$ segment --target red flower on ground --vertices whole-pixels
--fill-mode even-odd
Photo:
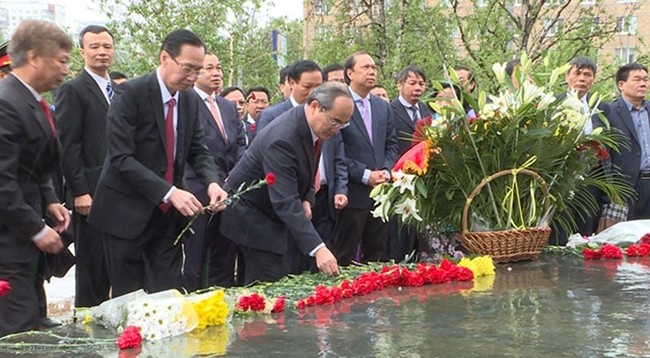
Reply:
[[[623,255],[622,256],[622,251],[619,247],[609,244],[605,244],[602,249],[602,254],[604,258],[609,259],[622,259]]]
[[[297,307],[298,309],[302,309],[306,308],[306,304],[304,300],[303,299],[299,299],[297,302]]]
[[[273,307],[271,312],[274,313],[283,312],[285,308],[285,297],[283,296],[279,296],[276,300]]]
[[[122,333],[118,339],[117,342],[119,349],[127,349],[139,347],[141,345],[142,339],[139,328],[135,326],[127,326]]]
[[[12,288],[12,287],[9,282],[4,280],[0,280],[0,297],[4,296],[11,292]]]
[[[275,177],[274,173],[267,173],[265,177],[265,180],[268,186],[272,186],[274,185],[276,181],[276,177]]]
[[[602,256],[602,251],[599,249],[595,249],[583,248],[583,256],[585,260],[591,260],[600,259]]]
[[[637,246],[633,244],[626,248],[626,255],[629,257],[635,257],[640,256],[639,253],[639,247],[637,247]]]
[[[637,244],[644,243],[650,244],[650,233],[646,233],[645,235],[641,237],[641,238],[637,243]]]
[[[265,302],[264,297],[256,293],[251,294],[249,300],[250,305],[250,309],[254,311],[260,311],[264,310],[265,306]]]

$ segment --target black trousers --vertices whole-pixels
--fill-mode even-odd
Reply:
[[[244,285],[248,285],[254,282],[275,282],[286,276],[289,272],[285,260],[284,255],[281,255],[244,246],[239,246],[241,253],[242,253],[246,269],[244,275]]]
[[[416,254],[421,250],[416,228],[400,224],[398,220],[394,217],[389,222],[389,244],[390,258],[398,262],[402,262],[408,254],[409,256],[414,250]]]
[[[142,233],[136,239],[127,239],[107,234],[105,244],[113,297],[120,296],[143,288],[149,293],[172,289],[181,289],[182,249],[181,244],[173,245],[181,229],[179,222],[179,214],[173,207],[165,214],[157,207]]]
[[[88,218],[73,211],[72,218],[72,228],[74,233],[75,253],[76,259],[75,282],[75,307],[91,307],[96,306],[109,299],[110,282],[104,248],[104,234],[85,220]]]
[[[37,328],[40,314],[39,302],[36,290],[37,269],[38,259],[30,263],[0,263],[0,279],[8,281],[12,288],[10,293],[0,298],[0,337],[13,333],[31,330]]]
[[[637,194],[637,198],[634,202],[629,211],[628,220],[650,219],[650,179],[641,179],[639,178],[635,186],[635,189]]]
[[[368,262],[387,261],[388,257],[388,240],[389,226],[378,218],[374,218],[369,209],[354,209],[346,208],[342,210],[334,230],[335,254],[339,264],[344,266],[349,265],[354,257],[357,246],[360,244],[361,250],[361,262]]]

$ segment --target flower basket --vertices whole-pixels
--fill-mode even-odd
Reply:
[[[501,263],[525,260],[534,260],[538,258],[542,250],[548,243],[549,236],[551,231],[550,227],[540,227],[524,229],[513,229],[497,231],[470,232],[468,225],[469,210],[473,200],[489,182],[497,178],[508,175],[526,174],[532,176],[539,184],[545,196],[545,212],[548,212],[551,199],[548,186],[541,176],[535,172],[527,169],[519,169],[517,170],[502,170],[482,180],[469,196],[464,207],[462,217],[462,229],[461,242],[463,246],[473,253],[491,256],[494,262]]]

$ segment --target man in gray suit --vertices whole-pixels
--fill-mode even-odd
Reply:
[[[388,259],[388,225],[371,215],[372,203],[369,194],[373,187],[391,180],[390,171],[396,161],[397,151],[397,141],[393,116],[388,103],[369,93],[376,83],[376,66],[371,56],[364,52],[356,52],[345,61],[345,77],[351,94],[356,104],[349,126],[341,132],[347,159],[349,180],[348,187],[349,205],[342,210],[334,232],[335,252],[341,265],[349,265],[354,257],[357,246],[361,243],[361,261],[379,261]]]
[[[90,210],[95,190],[106,154],[106,115],[117,86],[109,78],[108,71],[113,61],[114,49],[113,34],[103,26],[91,25],[82,29],[79,40],[80,51],[84,60],[84,70],[74,79],[64,84],[57,90],[55,106],[58,131],[63,150],[62,155],[62,168],[68,192],[71,196],[72,216],[72,224],[74,235],[76,263],[75,278],[75,307],[89,307],[96,306],[109,298],[110,283],[103,245],[103,233],[85,221]]]
[[[627,203],[626,207],[612,203],[608,204],[603,211],[600,230],[620,221],[642,219],[650,219],[650,125],[649,118],[650,104],[645,100],[649,83],[647,66],[637,63],[629,63],[619,68],[616,74],[616,81],[621,97],[605,106],[604,114],[609,121],[611,127],[621,132],[627,140],[627,146],[621,146],[618,152],[610,150],[611,163],[619,168],[621,172],[635,189],[637,196],[634,200]]]

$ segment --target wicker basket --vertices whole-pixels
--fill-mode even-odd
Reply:
[[[538,181],[545,196],[545,212],[547,212],[550,204],[550,196],[548,186],[541,176],[535,172],[527,169],[514,170],[503,170],[482,180],[469,196],[464,207],[462,218],[462,229],[461,244],[473,253],[491,256],[494,262],[501,263],[525,260],[534,260],[538,258],[543,248],[547,245],[551,229],[547,227],[519,230],[515,229],[499,231],[479,232],[470,232],[468,228],[468,218],[470,206],[474,198],[479,194],[483,187],[496,178],[507,175],[528,174]]]

